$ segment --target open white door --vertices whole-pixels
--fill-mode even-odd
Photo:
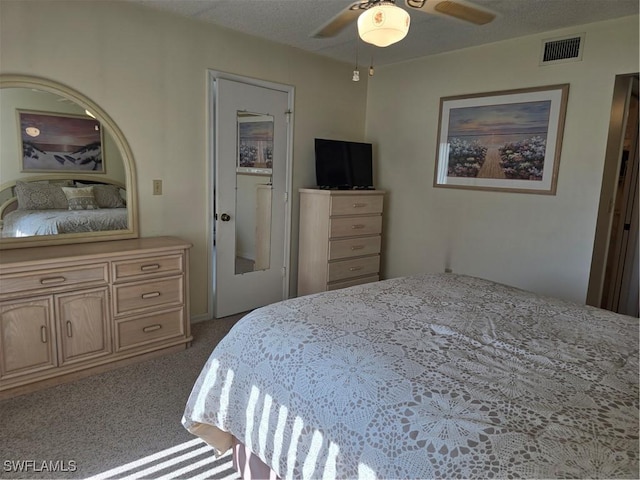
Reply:
[[[286,253],[288,248],[286,213],[287,204],[289,129],[288,125],[289,95],[287,91],[249,84],[218,77],[215,81],[215,131],[214,144],[215,170],[215,271],[214,275],[215,317],[219,318],[260,307],[286,298]]]

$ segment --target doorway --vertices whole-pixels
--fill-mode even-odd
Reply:
[[[290,235],[290,209],[289,194],[291,183],[293,87],[265,82],[217,72],[210,72],[209,84],[210,112],[209,132],[211,177],[210,181],[210,256],[213,260],[210,266],[211,285],[209,306],[216,319],[253,309],[288,298]]]
[[[639,201],[638,164],[639,160],[638,135],[638,74],[617,76],[615,81],[610,123],[598,216],[587,299],[588,304],[609,310],[637,317],[639,316],[639,237],[638,233]]]

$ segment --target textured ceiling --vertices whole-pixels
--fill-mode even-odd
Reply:
[[[497,14],[497,18],[487,25],[477,26],[451,18],[409,9],[411,17],[410,31],[406,38],[399,43],[385,48],[378,48],[358,41],[355,22],[335,37],[323,39],[313,38],[309,35],[353,2],[348,0],[128,0],[136,3],[207,22],[343,61],[354,62],[357,44],[360,56],[366,63],[372,55],[375,65],[389,64],[452,50],[578,25],[637,14],[639,10],[639,0],[473,0],[472,3],[486,8]],[[404,7],[404,0],[398,0],[396,5]]]

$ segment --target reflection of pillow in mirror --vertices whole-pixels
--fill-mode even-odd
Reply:
[[[40,183],[16,181],[15,192],[18,202],[18,208],[24,210],[66,209],[68,209],[68,201],[61,187],[57,185],[53,185],[48,183]]]
[[[89,187],[76,188],[72,187],[61,187],[68,201],[68,210],[91,210],[99,208],[94,195],[94,186]]]
[[[92,186],[96,202],[99,208],[121,208],[126,206],[120,195],[119,187],[112,185],[104,185],[100,184],[90,185],[79,182],[75,182],[77,187],[83,187]]]

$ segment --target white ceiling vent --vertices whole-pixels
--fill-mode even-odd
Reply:
[[[540,58],[540,65],[546,65],[569,62],[581,61],[582,57],[585,33],[581,33],[563,37],[543,40]]]

